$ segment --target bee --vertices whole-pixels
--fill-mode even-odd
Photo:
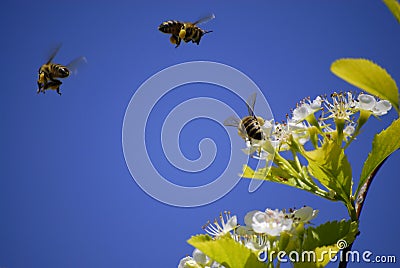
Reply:
[[[212,32],[212,30],[208,31],[202,29],[197,26],[199,24],[204,23],[215,18],[214,13],[208,16],[196,21],[192,23],[190,22],[184,22],[173,20],[166,21],[159,25],[158,30],[164,33],[171,34],[170,41],[171,43],[176,45],[176,49],[180,44],[182,40],[187,43],[190,41],[199,45],[202,36],[208,33]]]
[[[39,94],[41,92],[45,93],[45,91],[49,89],[54,90],[61,96],[60,87],[62,82],[55,78],[65,78],[69,76],[71,72],[75,70],[75,69],[79,63],[86,62],[86,58],[81,56],[72,61],[66,66],[56,63],[52,63],[52,61],[60,49],[61,45],[59,45],[54,51],[49,58],[47,62],[40,67],[38,71],[38,78],[37,82],[38,88],[37,93]]]
[[[265,134],[262,128],[265,122],[263,118],[259,117],[254,114],[254,107],[256,99],[256,93],[253,93],[249,98],[246,103],[249,115],[241,119],[237,118],[238,117],[232,116],[228,117],[224,122],[224,126],[232,126],[237,127],[239,136],[243,138],[245,141],[249,141],[251,143],[265,140]]]

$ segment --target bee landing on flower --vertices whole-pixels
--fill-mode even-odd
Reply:
[[[263,147],[264,143],[268,140],[272,127],[272,121],[266,120],[260,116],[256,116],[254,112],[254,108],[256,100],[256,93],[253,93],[246,102],[246,106],[249,114],[241,119],[235,116],[231,116],[224,120],[224,126],[232,126],[236,128],[239,136],[245,140],[247,148],[243,149],[244,153],[251,155],[255,154],[254,157],[260,159],[267,159],[269,155],[269,152],[264,150]]]
[[[247,154],[251,154],[257,151],[261,152],[258,158],[265,159],[274,154],[274,150],[279,151],[284,151],[289,150],[293,147],[296,151],[296,146],[302,146],[311,139],[315,148],[324,141],[317,136],[330,139],[336,137],[340,141],[349,142],[357,136],[361,127],[367,120],[370,115],[377,117],[387,114],[392,107],[389,101],[385,100],[379,100],[372,96],[364,93],[355,95],[351,92],[345,92],[343,93],[333,93],[330,100],[325,96],[318,96],[313,100],[309,97],[301,101],[292,112],[291,117],[287,116],[286,122],[271,124],[267,129],[265,137],[261,144],[246,144],[246,149],[242,150]],[[257,149],[261,146],[262,150]],[[358,120],[355,119],[358,114]]]

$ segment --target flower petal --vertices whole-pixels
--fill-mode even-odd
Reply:
[[[361,94],[358,96],[359,104],[359,108],[364,109],[362,110],[367,110],[371,111],[374,107],[376,103],[376,101],[374,97],[368,94]]]

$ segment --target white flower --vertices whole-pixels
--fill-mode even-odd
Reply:
[[[214,261],[211,265],[212,266],[206,266],[206,268],[226,268],[224,266]]]
[[[245,217],[245,221],[246,225],[251,227],[256,233],[266,234],[272,236],[279,236],[281,232],[286,231],[290,231],[292,227],[293,220],[285,216],[285,215],[282,211],[267,209],[265,212],[257,211],[252,211],[248,213]]]
[[[266,160],[271,158],[274,152],[270,153],[264,150],[263,147],[266,143],[270,143],[271,142],[267,140],[263,141],[257,141],[253,140],[253,142],[250,142],[248,139],[246,142],[246,148],[242,149],[243,152],[248,155],[252,155],[253,158],[261,160]]]
[[[204,265],[208,264],[210,262],[210,258],[201,251],[199,249],[195,248],[192,254],[193,258],[196,262],[196,263]]]
[[[324,102],[325,106],[328,111],[328,114],[331,114],[325,119],[332,118],[339,119],[343,119],[347,121],[351,121],[349,117],[355,113],[355,112],[354,108],[356,104],[350,91],[346,93],[334,93],[331,95],[332,99],[332,103],[330,103],[325,97]]]
[[[343,132],[348,136],[351,136],[355,131],[355,127],[351,124],[349,125],[348,125],[344,128]]]
[[[213,225],[209,222],[205,225],[202,228],[210,235],[215,237],[222,236],[228,233],[232,230],[234,230],[237,226],[237,218],[238,217],[234,216],[231,217],[230,212],[225,210],[224,215],[225,213],[226,223],[224,219],[221,212],[220,217],[221,225],[219,224],[217,219],[214,220],[214,225]]]
[[[314,219],[318,214],[320,212],[317,210],[312,210],[314,209],[308,206],[305,206],[301,208],[292,212],[291,215],[291,216],[294,220],[295,221],[299,222],[303,222],[307,223]]]
[[[274,129],[272,135],[273,140],[272,141],[273,145],[275,148],[279,148],[280,151],[284,151],[289,149],[289,146],[287,142],[290,136],[290,134],[289,127],[284,123],[276,123],[274,127]]]
[[[288,119],[287,123],[276,123],[273,130],[270,143],[273,148],[277,148],[281,151],[290,150],[289,143],[291,135],[299,144],[303,145],[310,139],[310,135],[308,130],[308,126],[303,122],[299,122],[292,119]]]
[[[316,96],[318,97],[316,98],[310,103],[310,107],[314,110],[319,110],[321,107],[323,100],[320,96]]]
[[[296,107],[293,111],[293,115],[292,119],[296,122],[300,122],[304,120],[310,115],[314,113],[320,109],[323,99],[319,96],[311,102],[310,102],[308,98],[308,103],[303,102],[300,106]]]
[[[236,235],[244,237],[246,236],[250,236],[254,235],[254,231],[248,226],[239,226],[235,231]]]
[[[311,108],[309,104],[304,103],[298,107],[294,109],[293,114],[293,115],[292,119],[296,121],[296,122],[300,122],[304,120],[308,116],[314,112],[312,108]]]
[[[192,254],[193,256],[194,257],[188,256],[182,259],[181,260],[178,266],[178,268],[223,268],[225,267],[216,262],[212,260],[206,255],[202,252],[199,249],[195,248]]]
[[[180,260],[180,262],[178,266],[178,268],[202,268],[202,266],[197,263],[192,257],[188,256]]]
[[[260,151],[262,146],[263,141],[258,141],[254,140],[251,142],[250,140],[246,140],[246,148],[242,149],[242,151],[246,154],[250,155],[252,154]]]
[[[287,124],[288,126],[289,131],[292,133],[294,139],[298,141],[301,145],[304,145],[310,138],[308,127],[303,123],[297,123],[292,120],[289,119]]]
[[[256,252],[263,251],[268,251],[271,247],[271,242],[269,241],[267,236],[263,234],[259,235],[246,236],[244,237],[242,242],[244,246],[251,250]]]
[[[387,114],[387,113],[392,107],[391,103],[389,101],[385,100],[376,101],[376,100],[373,96],[366,94],[360,94],[358,97],[358,102],[359,100],[357,107],[359,110],[363,110],[370,111],[376,116],[381,116]]]
[[[357,106],[357,102],[354,100],[353,95],[351,92],[347,92],[347,105],[349,109],[352,109],[356,107]]]
[[[373,115],[379,116],[387,114],[387,113],[392,107],[391,103],[389,101],[385,100],[382,100],[378,101],[372,111],[375,114]]]
[[[196,248],[195,248],[192,254],[193,256],[194,257],[188,256],[182,259],[181,260],[178,266],[178,268],[223,268],[225,267],[216,262],[212,260],[206,255],[202,252]]]
[[[361,109],[365,110],[372,111],[372,110],[375,106],[376,105],[376,101],[374,97],[370,95],[366,94],[360,94],[358,97],[358,108]]]
[[[273,120],[265,120],[263,125],[261,127],[262,131],[263,130],[265,137],[267,137],[268,138],[271,134],[271,132],[273,128]]]

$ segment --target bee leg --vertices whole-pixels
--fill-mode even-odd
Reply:
[[[61,97],[60,86],[62,83],[61,81],[57,80],[57,85],[54,87],[56,87],[56,91]]]
[[[39,82],[42,80],[37,80],[38,90],[37,89],[37,94],[39,94],[41,92],[45,93],[44,92],[44,91],[48,82],[47,77],[46,79],[46,75],[43,79],[43,82]]]
[[[54,79],[53,80],[45,85],[44,89],[47,89],[52,88],[50,89],[56,90],[56,91],[60,96],[61,94],[60,90],[60,86],[62,83],[61,81]]]
[[[49,88],[50,88],[53,82],[51,82],[43,84],[43,86],[41,90],[43,91],[41,92],[43,92]]]
[[[57,80],[56,81],[55,79],[53,88],[57,90],[56,91],[61,97],[60,86],[62,83],[61,81]]]
[[[179,37],[177,37],[176,44],[175,48],[179,47],[179,46],[181,42],[181,38]]]
[[[38,87],[37,92],[38,95],[42,90],[42,86],[43,87],[42,83],[38,82],[37,83]]]
[[[55,80],[51,78],[49,78],[50,81],[45,80],[42,86],[42,90],[43,92],[49,88],[51,88],[54,83],[56,80]]]

